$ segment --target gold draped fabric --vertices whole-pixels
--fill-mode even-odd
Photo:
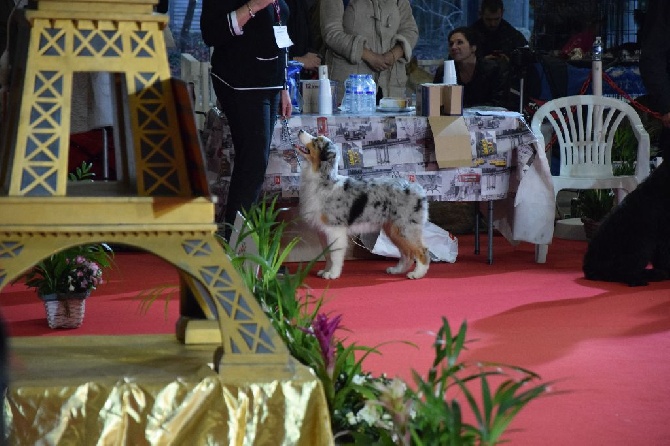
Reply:
[[[171,335],[142,335],[138,336],[75,336],[13,338],[10,342],[11,354],[10,384],[4,407],[8,428],[8,444],[25,445],[43,444],[74,445],[296,445],[314,446],[333,444],[328,410],[321,384],[308,368],[296,363],[292,365],[295,371],[291,379],[279,380],[261,376],[253,366],[249,367],[248,379],[243,383],[231,383],[211,369],[213,345],[182,345]]]

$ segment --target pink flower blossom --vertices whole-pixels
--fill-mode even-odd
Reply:
[[[317,339],[320,345],[321,353],[328,376],[332,377],[334,369],[334,332],[338,329],[342,315],[339,315],[329,320],[328,315],[321,313],[316,316],[311,325],[312,333]]]

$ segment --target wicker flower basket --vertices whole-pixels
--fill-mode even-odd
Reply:
[[[85,311],[85,302],[90,293],[88,292],[83,293],[61,294],[52,294],[41,296],[40,297],[44,302],[49,327],[53,329],[60,328],[77,328],[82,325]]]

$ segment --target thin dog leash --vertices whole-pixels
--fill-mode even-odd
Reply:
[[[296,148],[297,144],[293,139],[291,133],[288,123],[288,119],[284,118],[281,118],[282,123],[281,136],[281,142],[288,142],[293,151],[293,153],[297,161],[298,167],[301,167],[300,158]]]

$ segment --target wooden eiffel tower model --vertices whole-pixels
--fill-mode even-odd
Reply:
[[[287,349],[258,304],[232,266],[215,235],[214,206],[209,190],[192,107],[184,84],[171,79],[163,34],[168,19],[152,12],[155,0],[36,0],[29,9],[16,11],[12,24],[18,31],[11,45],[12,60],[10,92],[0,134],[0,289],[40,260],[72,245],[105,242],[139,247],[162,258],[177,267],[207,319],[218,319],[223,353],[218,369],[229,378],[244,377],[250,365],[276,377],[290,372],[291,362]],[[68,160],[73,73],[78,72],[112,72],[115,125],[117,177],[115,181],[86,183],[68,182]]]

